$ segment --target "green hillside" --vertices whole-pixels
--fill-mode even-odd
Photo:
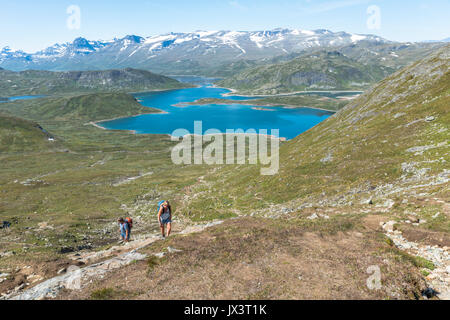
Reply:
[[[174,89],[188,87],[190,86],[174,79],[142,70],[128,68],[120,70],[54,72],[47,71],[29,70],[20,72],[16,72],[5,70],[0,70],[0,96],[36,95],[41,94],[54,94],[82,92],[132,92],[152,90]]]
[[[299,57],[287,62],[248,69],[232,77],[218,82],[217,85],[238,90],[239,93],[248,94],[274,94],[308,90],[360,90],[370,86],[395,71],[391,68],[375,64],[362,64],[348,57],[337,51],[320,51],[308,55]]]
[[[207,217],[210,212],[223,214],[270,207],[274,204],[282,204],[293,211],[303,207],[326,206],[356,206],[373,198],[373,203],[384,204],[389,197],[395,204],[416,193],[433,194],[444,192],[449,180],[448,175],[449,147],[448,149],[450,115],[448,108],[450,101],[450,45],[384,80],[371,90],[322,123],[281,146],[279,175],[261,176],[259,166],[228,167],[209,177],[206,183],[207,189],[192,197],[186,210],[197,210],[199,217]]]
[[[55,141],[53,136],[38,124],[37,123],[14,117],[2,114],[0,114],[0,153],[15,152],[23,152],[46,151],[56,149],[60,142]]]
[[[131,95],[123,93],[98,93],[94,94],[90,94],[75,96],[53,97],[40,99],[38,104],[35,100],[29,100],[17,101],[14,105],[14,110],[12,110],[17,116],[35,120],[57,120],[55,121],[67,120],[76,121],[74,120],[92,121],[110,119],[120,117],[126,117],[140,114],[157,112],[157,110],[143,106],[136,101]],[[8,110],[8,103],[1,106]]]

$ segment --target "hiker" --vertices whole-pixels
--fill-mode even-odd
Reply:
[[[122,218],[118,219],[120,235],[121,235],[121,240],[125,242],[127,242],[130,240],[131,226],[128,220],[126,220]],[[128,217],[127,219],[129,219]]]
[[[159,204],[158,219],[163,238],[170,236],[171,230],[171,226],[172,212],[170,204],[168,201],[161,201]],[[165,234],[165,225],[167,225],[167,234]]]
[[[6,229],[10,227],[11,225],[11,223],[7,221],[3,221],[1,227],[0,225],[0,229]]]

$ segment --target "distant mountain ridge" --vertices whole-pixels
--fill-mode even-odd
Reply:
[[[429,55],[445,45],[445,43],[375,43],[368,41],[360,41],[349,45],[321,48],[312,48],[296,53],[264,60],[250,61],[240,61],[221,68],[224,80],[218,82],[217,85],[234,89],[241,94],[274,94],[308,90],[364,90],[387,76],[404,67]]]
[[[95,70],[130,67],[151,70],[155,72],[164,73],[203,71],[213,65],[219,65],[244,59],[263,59],[297,52],[310,48],[353,44],[363,40],[375,43],[390,43],[390,41],[374,35],[362,35],[343,32],[335,32],[321,29],[313,31],[282,29],[250,32],[242,31],[202,31],[187,33],[172,33],[144,38],[136,35],[129,35],[123,38],[106,41],[92,41],[82,38],[77,38],[72,43],[57,44],[35,53],[27,53],[21,50],[15,51],[8,47],[3,48],[0,52],[0,67],[16,71],[31,69],[58,71],[81,70]]]
[[[323,50],[307,55],[301,56],[290,61],[277,64],[256,67],[248,69],[232,77],[218,82],[217,85],[230,88],[237,90],[242,94],[276,94],[307,90],[349,90],[354,89],[359,90],[367,88],[372,84],[379,81],[395,71],[394,69],[376,64],[364,64],[352,59],[337,51],[331,51]]]

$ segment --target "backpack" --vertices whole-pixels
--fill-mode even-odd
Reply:
[[[132,218],[128,217],[124,219],[126,220],[124,221],[128,224],[130,231],[133,227],[133,222]]]
[[[158,202],[157,213],[158,214],[162,204],[166,201],[164,200]]]

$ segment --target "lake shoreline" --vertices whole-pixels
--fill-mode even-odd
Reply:
[[[297,98],[279,101],[263,101],[263,99],[252,100],[251,97],[242,96],[226,99],[227,95],[232,97],[236,90],[225,88],[220,88],[210,83],[204,83],[191,89],[200,88],[200,91],[193,91],[173,90],[168,96],[158,100],[159,94],[146,96],[146,92],[134,93],[135,100],[143,106],[153,108],[156,112],[145,112],[130,116],[124,116],[90,122],[86,125],[92,125],[102,130],[121,131],[133,134],[158,135],[166,136],[175,141],[181,138],[172,136],[174,127],[170,125],[172,117],[167,117],[168,124],[166,130],[149,118],[142,118],[138,120],[131,119],[146,114],[173,114],[174,121],[179,127],[187,126],[183,122],[193,117],[194,121],[205,118],[212,112],[217,119],[222,119],[219,115],[225,112],[224,119],[228,119],[227,127],[222,125],[221,120],[211,127],[218,128],[222,135],[227,135],[227,128],[242,128],[244,132],[251,127],[256,128],[257,132],[262,128],[273,129],[284,125],[272,123],[281,121],[280,115],[288,114],[295,115],[295,120],[291,121],[288,129],[284,128],[279,140],[284,141],[290,140],[309,129],[309,123],[314,126],[321,122],[320,118],[332,116],[336,112],[337,106],[329,106],[325,103],[316,102],[316,98],[314,97],[304,99],[300,98],[297,105]],[[221,105],[230,107],[234,110],[253,110],[254,114],[247,121],[241,120],[236,122],[232,116],[227,116],[226,108],[222,109]],[[184,108],[194,106],[191,113],[188,109],[182,113],[172,108]],[[269,112],[277,114],[269,117],[272,124],[267,124],[268,118],[261,114]],[[198,109],[203,105],[210,104],[212,109]],[[105,123],[124,118],[124,122]],[[290,111],[289,109],[302,109],[306,111]],[[308,106],[310,104],[318,104],[318,107]],[[231,107],[236,104],[238,109]],[[192,132],[187,135],[195,136]],[[264,125],[259,125],[260,120]],[[275,97],[281,95],[270,95]],[[308,119],[305,123],[303,119]]]
[[[312,109],[316,110],[329,112],[334,114],[339,111],[334,110],[316,107],[308,106],[302,106],[286,104],[278,104],[264,103],[258,104],[258,101],[250,100],[242,100],[226,102],[222,101],[214,102],[202,102],[201,99],[191,102],[185,102],[172,105],[172,106],[181,108],[185,108],[191,106],[212,104],[213,105],[221,105],[240,104],[244,105],[253,106],[255,110],[264,111],[274,111],[270,110],[258,109],[263,107],[272,108],[299,109],[303,108]]]
[[[86,125],[91,125],[97,128],[104,130],[115,130],[113,129],[109,129],[104,127],[100,125],[101,123],[106,122],[122,119],[132,118],[137,117],[144,115],[148,115],[153,114],[153,115],[164,114],[169,114],[168,112],[155,108],[152,108],[158,112],[141,113],[135,115],[129,116],[122,116],[109,119],[100,120],[96,121],[92,121],[85,124]],[[126,131],[131,132],[134,134],[136,134],[135,130],[120,130],[122,131]]]
[[[193,136],[191,137],[200,136],[210,136],[221,135],[225,136],[230,135],[236,135],[234,136],[243,135],[248,136],[257,135],[266,136],[272,139],[277,139],[283,142],[291,140],[284,137],[277,137],[273,135],[266,134],[252,133],[230,133],[208,134],[203,134],[201,135],[190,133],[184,136],[174,136],[170,134],[146,133],[139,133],[135,130],[131,130],[109,129],[101,126],[98,123],[110,121],[115,120],[114,118],[110,120],[92,121],[85,124],[86,125],[91,125],[102,130],[109,131],[119,131],[127,133],[134,135],[158,135],[167,136],[173,141],[178,140],[187,136]],[[130,117],[126,117],[126,118],[136,117],[144,114],[139,114]],[[118,117],[116,119],[120,119],[124,117]]]
[[[286,93],[270,94],[250,94],[238,93],[240,92],[238,90],[224,87],[221,87],[213,85],[214,88],[231,90],[231,92],[223,94],[223,96],[229,96],[252,97],[264,97],[268,98],[272,97],[287,96],[299,95],[303,93],[315,94],[318,93],[330,93],[334,94],[343,93],[352,93],[359,94],[359,95],[364,93],[364,91],[346,90],[327,90],[305,91],[298,91]]]
[[[303,93],[313,94],[328,93],[334,94],[345,93],[353,93],[356,94],[350,97],[352,98],[347,98],[341,97],[340,100],[351,101],[358,97],[364,93],[364,91],[346,90],[333,90],[311,91],[300,91],[289,93],[285,93],[265,95],[245,94],[240,94],[238,90],[230,88],[222,87],[212,84],[213,88],[229,90],[229,93],[222,94],[223,97],[228,97],[233,96],[255,98],[263,98],[282,97],[299,95]],[[256,106],[261,107],[281,107],[289,109],[300,108],[306,108],[335,113],[339,110],[333,110],[324,108],[309,106],[302,106],[287,104],[280,104],[262,103],[260,104],[256,104]],[[240,103],[248,105],[252,102],[257,103],[252,100],[239,100]],[[178,107],[185,107],[189,105],[195,105],[198,100],[193,102],[181,103],[185,105]],[[219,105],[226,105],[227,103],[223,102],[221,103],[213,103]]]

